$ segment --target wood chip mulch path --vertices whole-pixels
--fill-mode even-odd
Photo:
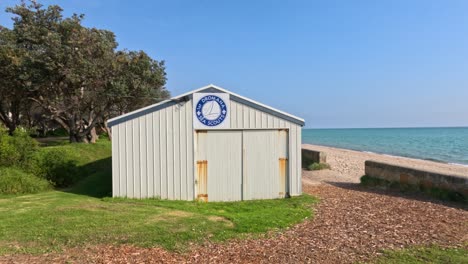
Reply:
[[[17,255],[0,257],[0,263],[61,263],[65,262],[80,263],[181,263],[185,262],[206,263],[294,263],[301,262],[324,263],[352,263],[358,261],[367,261],[379,255],[382,249],[404,248],[413,245],[428,245],[435,244],[446,247],[468,247],[468,209],[459,205],[432,200],[418,195],[408,196],[397,192],[366,189],[355,184],[336,184],[308,185],[304,186],[304,191],[315,196],[320,197],[321,201],[316,208],[314,220],[304,222],[280,233],[272,234],[267,238],[242,240],[235,240],[225,243],[208,243],[197,247],[185,254],[172,253],[159,248],[144,249],[131,246],[97,246],[86,248],[73,248],[61,253],[56,253],[37,256]]]

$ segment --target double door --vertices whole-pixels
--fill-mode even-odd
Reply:
[[[288,164],[288,135],[287,130],[209,130],[196,132],[196,173],[195,190],[197,199],[207,201],[231,201],[280,198],[287,194]]]

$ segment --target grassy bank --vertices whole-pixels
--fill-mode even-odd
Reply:
[[[111,190],[111,150],[109,141],[101,141],[94,145],[74,144],[62,144],[46,147],[46,149],[59,148],[73,153],[76,158],[76,168],[80,178],[77,184],[70,188],[20,196],[10,195],[0,196],[0,254],[15,253],[37,253],[61,250],[68,247],[103,244],[131,244],[144,247],[159,246],[173,250],[184,250],[190,242],[196,243],[208,239],[215,241],[221,241],[250,234],[261,234],[273,229],[284,228],[299,222],[311,216],[310,206],[317,200],[309,196],[296,197],[289,199],[237,202],[239,203],[206,203],[149,199],[145,200],[117,199],[110,198]]]

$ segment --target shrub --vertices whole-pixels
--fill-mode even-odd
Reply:
[[[15,168],[0,168],[0,194],[20,194],[35,193],[47,190],[49,190],[51,187],[50,183],[45,179],[41,179],[30,174]]]
[[[19,129],[14,132],[13,136],[8,135],[6,131],[0,129],[0,166],[8,166],[23,167],[27,165],[33,154],[38,148],[38,143],[25,132]]]
[[[330,169],[330,165],[326,163],[314,163],[310,164],[307,168],[309,170],[317,170]]]
[[[110,138],[108,133],[103,133],[99,135],[99,140],[105,140],[103,139],[108,140],[110,139]]]
[[[77,159],[76,154],[67,149],[51,148],[43,148],[36,152],[32,160],[29,170],[30,172],[39,177],[47,180],[53,183],[57,187],[68,187],[77,181],[78,175]]]

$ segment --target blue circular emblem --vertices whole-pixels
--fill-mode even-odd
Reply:
[[[197,119],[204,125],[212,127],[220,125],[225,120],[227,113],[227,107],[224,101],[220,97],[213,95],[206,95],[199,99],[195,108]]]

